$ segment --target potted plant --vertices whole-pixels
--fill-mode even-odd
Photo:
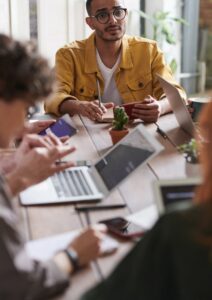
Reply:
[[[190,176],[200,176],[199,156],[198,144],[196,140],[197,139],[192,138],[188,143],[183,144],[179,146],[178,147],[179,152],[183,154],[186,160],[185,170],[187,175]]]
[[[153,33],[151,37],[148,38],[150,38],[157,41],[161,48],[164,48],[165,45],[174,45],[177,43],[176,36],[175,27],[173,26],[176,22],[180,25],[187,25],[188,27],[188,21],[187,23],[185,19],[176,17],[171,15],[171,13],[167,11],[160,11],[160,10],[156,12],[152,15],[150,15],[141,10],[134,10],[131,12],[135,12],[139,14],[141,18],[145,19],[146,20],[151,24]],[[171,51],[167,50],[166,56],[173,73],[175,73],[177,69],[177,63],[176,59],[171,56],[170,57],[170,52]]]
[[[126,129],[126,125],[128,124],[129,118],[125,111],[124,107],[115,107],[114,110],[114,119],[112,124],[112,128],[110,128],[109,133],[110,133],[113,144],[115,144],[120,140],[126,135],[127,135],[129,131],[127,127]]]

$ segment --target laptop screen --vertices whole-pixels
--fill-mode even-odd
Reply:
[[[164,185],[160,186],[161,193],[162,195],[162,199],[165,210],[168,209],[174,209],[183,208],[189,205],[191,205],[193,199],[195,195],[195,191],[197,186],[197,183],[182,185]]]
[[[155,153],[156,150],[151,143],[139,130],[135,130],[135,131],[131,133],[111,151],[103,157],[100,161],[96,163],[95,167],[105,184],[109,191],[113,189],[116,186],[131,173],[139,166]]]

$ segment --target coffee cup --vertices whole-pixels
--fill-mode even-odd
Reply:
[[[199,114],[205,104],[209,103],[212,99],[212,98],[208,97],[197,97],[195,98],[189,98],[190,103],[190,107],[192,108],[191,114],[193,121],[197,121],[198,117]]]

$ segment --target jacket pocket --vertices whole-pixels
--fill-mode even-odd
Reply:
[[[142,101],[147,96],[152,94],[152,78],[151,74],[147,74],[147,75],[141,77],[137,79],[130,80],[127,84],[130,92],[133,97],[134,100],[138,101]]]
[[[82,84],[83,85],[76,86],[76,97],[80,100],[89,100],[87,101],[95,100],[95,90],[87,86]]]

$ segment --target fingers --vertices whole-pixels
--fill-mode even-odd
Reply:
[[[60,140],[62,143],[66,143],[69,139],[71,137],[67,136],[64,136],[60,138]]]
[[[50,157],[51,155],[52,159],[56,160],[61,159],[75,151],[76,149],[75,147],[65,146],[61,146],[53,148],[51,152],[50,153]]]
[[[40,147],[44,147],[48,148],[49,144],[49,143],[48,139],[45,138],[35,134],[27,134],[29,135],[25,135],[25,136],[22,143],[21,142],[21,146],[23,145],[24,148],[33,149],[31,148]]]
[[[33,134],[38,133],[43,130],[50,126],[51,124],[56,122],[56,120],[52,119],[50,120],[40,120],[32,122],[29,122],[27,125],[27,131],[28,133],[32,133]]]
[[[92,229],[100,231],[105,233],[106,231],[107,233],[107,226],[104,224],[96,224],[91,226]]]
[[[102,119],[101,118],[103,114],[103,112],[101,108],[95,104],[93,103],[89,103],[89,105],[87,105],[85,112],[87,117],[94,121],[98,119]]]
[[[36,124],[38,128],[43,129],[47,128],[47,127],[56,122],[56,120],[52,119],[50,120],[39,120],[34,122],[34,124]]]
[[[70,168],[76,166],[75,163],[70,161],[71,162],[61,162],[58,164],[54,164],[52,167],[52,172],[55,173],[61,172],[68,168]]]
[[[46,136],[43,138],[47,138],[50,145],[63,145],[62,141],[53,133],[52,132],[48,132]]]

